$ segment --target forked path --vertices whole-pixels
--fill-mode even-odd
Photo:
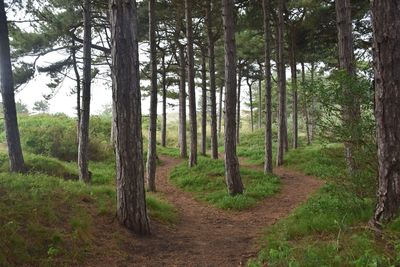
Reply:
[[[157,168],[157,177],[158,189],[164,194],[165,198],[177,208],[179,215],[179,222],[174,226],[166,226],[152,221],[152,228],[153,236],[145,238],[139,238],[118,227],[115,222],[111,224],[105,222],[101,231],[95,235],[99,246],[104,246],[108,241],[108,248],[103,252],[93,256],[88,266],[231,266],[243,266],[248,259],[256,256],[259,249],[258,239],[265,227],[288,215],[291,211],[307,199],[307,197],[321,187],[323,182],[315,178],[282,168],[276,169],[275,173],[281,177],[281,189],[279,193],[272,197],[267,198],[256,206],[248,210],[239,212],[232,212],[222,211],[206,204],[197,202],[190,193],[183,192],[171,184],[168,179],[169,174],[174,167],[182,161],[167,157],[161,157],[162,165]],[[115,230],[123,234],[123,238],[117,242],[109,242],[115,238],[112,234]],[[258,168],[247,164],[246,167]]]

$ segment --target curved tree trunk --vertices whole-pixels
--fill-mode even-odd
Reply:
[[[0,82],[3,105],[5,128],[9,159],[10,169],[11,172],[23,172],[25,168],[23,155],[20,140],[15,100],[13,78],[10,51],[9,34],[5,9],[4,0],[0,0]]]
[[[110,15],[112,40],[113,84],[114,82],[113,98],[115,113],[116,155],[117,215],[118,220],[122,225],[138,234],[146,235],[150,234],[150,230],[146,207],[144,183],[143,148],[141,103],[140,80],[139,68],[138,29],[136,1],[132,0],[110,0]]]
[[[186,27],[187,43],[188,70],[188,80],[189,102],[189,107],[190,129],[190,144],[189,167],[197,166],[197,120],[196,107],[195,84],[194,61],[193,38],[192,13],[192,0],[185,0]]]
[[[277,160],[277,166],[281,166],[283,163],[284,154],[286,145],[287,135],[287,129],[285,132],[286,124],[286,76],[285,74],[284,51],[284,20],[283,16],[284,8],[284,0],[280,0],[278,6],[278,13],[277,36],[277,45],[278,43],[277,52],[278,79],[279,95],[279,109],[278,132]]]
[[[71,48],[72,61],[74,72],[76,80],[76,95],[77,93],[76,99],[77,107],[76,105],[77,117],[77,142],[79,139],[79,130],[81,118],[81,77],[80,77],[78,65],[76,55],[77,53],[74,39],[72,39],[72,50]]]
[[[201,153],[204,157],[206,155],[207,143],[207,91],[207,79],[206,58],[206,51],[203,47],[201,52],[202,62],[202,67],[201,71],[202,79],[202,113],[201,134]]]
[[[272,153],[272,95],[271,72],[271,47],[271,38],[272,36],[270,26],[270,20],[271,4],[270,0],[263,0],[264,28],[264,38],[265,46],[264,50],[265,58],[265,68],[264,72],[265,78],[265,100],[266,104],[265,139],[265,152],[264,173],[271,174],[273,170]]]
[[[242,194],[243,192],[243,186],[240,175],[239,167],[239,163],[236,152],[236,130],[235,113],[237,99],[236,90],[237,90],[236,73],[236,49],[235,34],[234,11],[234,0],[222,0],[223,8],[222,7],[223,15],[224,33],[225,65],[225,77],[226,99],[225,126],[225,176],[228,190],[231,195]]]
[[[215,63],[215,47],[214,34],[212,28],[213,25],[212,16],[211,0],[207,0],[206,15],[207,32],[208,42],[209,71],[210,83],[210,95],[211,115],[210,113],[211,121],[211,156],[214,160],[218,158],[218,148],[217,125],[217,114],[216,91],[216,86]]]
[[[84,32],[83,55],[83,73],[82,108],[81,114],[79,131],[78,148],[78,155],[79,177],[80,181],[87,183],[91,183],[91,175],[89,171],[89,157],[88,153],[89,143],[89,130],[90,112],[91,90],[91,20],[91,0],[85,0],[83,9],[84,19]]]
[[[375,71],[376,101],[375,114],[377,122],[377,141],[378,145],[379,177],[378,201],[375,212],[374,221],[380,223],[389,221],[399,215],[400,207],[400,115],[400,82],[399,78],[400,64],[400,28],[399,1],[395,0],[380,1],[374,0],[372,6],[374,37],[374,59]]]
[[[148,142],[147,167],[147,186],[150,191],[155,192],[156,190],[156,185],[155,181],[156,177],[156,167],[157,159],[156,150],[157,128],[157,97],[158,93],[157,82],[157,57],[156,34],[155,5],[155,0],[148,0],[149,24],[149,30],[150,52],[151,76],[150,111],[149,125]]]

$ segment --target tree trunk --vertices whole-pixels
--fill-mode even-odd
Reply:
[[[162,104],[162,110],[163,108],[162,115],[162,133],[161,137],[162,137],[161,145],[166,148],[167,120],[167,83],[166,78],[167,72],[166,74],[165,57],[165,52],[163,52],[162,57],[162,99],[163,97]]]
[[[250,113],[251,125],[251,129],[253,133],[254,131],[254,125],[253,108],[253,101],[252,88],[252,84],[250,80],[249,81],[249,77],[246,77],[246,81],[249,89],[250,107]]]
[[[197,166],[197,122],[196,107],[195,84],[194,61],[193,38],[192,13],[192,0],[185,0],[186,27],[187,43],[188,70],[188,79],[189,101],[189,107],[190,129],[190,144],[189,167]]]
[[[186,61],[185,56],[184,47],[179,41],[179,35],[182,29],[182,22],[179,18],[178,27],[178,34],[176,42],[179,50],[180,75],[179,96],[179,131],[178,138],[180,150],[180,154],[181,158],[187,158],[187,141],[186,108]]]
[[[77,142],[79,139],[79,130],[81,118],[81,78],[79,72],[78,63],[77,63],[75,42],[72,38],[72,47],[71,52],[73,63],[73,67],[75,75],[76,81],[76,94],[77,94],[76,98],[77,108],[76,106],[77,116]]]
[[[202,62],[202,67],[201,71],[202,79],[202,114],[201,135],[201,153],[204,157],[206,155],[207,143],[206,144],[207,138],[207,79],[206,58],[206,51],[203,47],[201,52]]]
[[[307,145],[311,145],[310,130],[309,110],[308,103],[308,98],[305,93],[303,94],[304,100],[303,104],[304,106],[305,125],[306,129]],[[302,83],[304,87],[305,81],[305,69],[304,62],[301,62],[302,79]]]
[[[372,3],[372,11],[374,35],[374,56],[376,93],[375,100],[376,102],[375,113],[377,124],[377,140],[378,146],[379,178],[378,203],[376,207],[374,219],[377,223],[387,222],[399,215],[400,205],[400,115],[400,82],[399,78],[400,66],[400,28],[399,1],[395,0],[381,1],[374,0]]]
[[[80,125],[79,129],[78,152],[79,180],[89,184],[91,181],[91,176],[89,170],[89,159],[88,155],[89,141],[89,128],[90,112],[91,90],[91,26],[91,0],[85,0],[83,9],[84,19],[84,32],[83,55],[83,74],[82,107]]]
[[[158,93],[157,82],[157,55],[156,32],[155,5],[155,0],[148,0],[149,24],[149,30],[150,52],[151,76],[151,86],[149,124],[148,143],[147,166],[147,186],[150,191],[155,192],[156,190],[156,184],[155,182],[157,157],[156,152],[157,126],[157,97]]]
[[[262,125],[262,80],[263,72],[262,65],[263,64],[259,63],[260,73],[260,77],[258,81],[258,128],[261,129]]]
[[[292,93],[292,145],[293,149],[297,149],[298,147],[298,91],[297,76],[296,59],[295,50],[296,52],[295,41],[295,28],[296,27],[292,26],[291,31],[291,42],[290,49],[291,47],[290,56],[291,69]]]
[[[114,84],[113,99],[115,111],[116,151],[116,158],[117,208],[117,218],[122,225],[138,234],[146,235],[150,234],[150,229],[146,206],[144,184],[143,147],[142,129],[141,102],[138,41],[138,26],[136,5],[136,1],[132,0],[111,0],[110,5],[110,14],[112,41],[113,80]]]
[[[273,170],[272,153],[272,95],[271,72],[271,47],[271,38],[272,36],[270,26],[270,20],[271,4],[270,0],[263,0],[264,35],[265,49],[264,47],[265,61],[265,68],[264,72],[265,86],[266,115],[265,128],[265,153],[264,174],[271,174]]]
[[[212,17],[212,13],[211,0],[207,0],[206,17],[208,43],[209,70],[210,86],[211,115],[210,113],[211,121],[211,155],[213,159],[218,159],[218,147],[217,126],[217,114],[216,91],[216,86],[215,63],[215,47],[214,34],[212,28],[213,24]]]
[[[236,139],[238,145],[240,142],[240,123],[241,119],[240,108],[241,88],[242,74],[241,66],[239,66],[238,70],[238,74],[237,93],[237,109],[236,114],[237,112],[236,123]]]
[[[8,149],[9,163],[10,172],[23,172],[25,167],[24,164],[24,160],[21,146],[20,139],[14,92],[13,75],[12,71],[10,51],[9,34],[5,9],[4,0],[0,0],[0,83],[3,102],[3,107],[5,127],[6,137]]]
[[[224,114],[223,101],[224,91],[224,87],[222,84],[220,88],[219,103],[219,113],[218,130],[218,135],[221,136],[222,128],[222,118]]]
[[[340,69],[343,70],[351,77],[355,75],[353,47],[352,25],[350,0],[336,0],[336,10],[338,34],[339,64]],[[359,116],[359,106],[357,109],[357,104],[354,98],[356,98],[352,93],[350,87],[343,85],[342,88],[346,103],[343,104],[343,121],[348,131],[349,139],[345,141],[345,157],[348,170],[350,174],[354,174],[356,169],[354,155],[355,143],[354,136],[354,132],[357,121],[357,117]]]
[[[224,31],[225,68],[226,107],[225,118],[225,174],[229,195],[243,194],[243,186],[240,175],[239,164],[236,152],[236,130],[235,113],[237,98],[236,92],[237,88],[236,79],[236,72],[237,68],[236,55],[235,26],[234,9],[234,0],[222,0],[222,4]]]
[[[278,13],[277,36],[277,41],[278,45],[277,50],[278,81],[279,93],[279,109],[278,132],[277,160],[277,166],[281,166],[283,163],[285,148],[285,140],[287,137],[287,131],[285,131],[286,123],[286,83],[285,66],[283,53],[284,47],[284,20],[283,16],[284,8],[284,0],[280,0],[278,6]]]

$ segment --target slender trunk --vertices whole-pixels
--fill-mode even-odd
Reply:
[[[311,96],[311,106],[308,113],[309,117],[310,138],[311,142],[314,140],[315,120],[314,119],[315,107],[316,103],[315,102],[315,98],[313,94]],[[311,85],[314,86],[314,82],[315,70],[316,69],[315,64],[314,62],[311,62]]]
[[[165,57],[165,52],[163,52],[162,59],[162,107],[162,133],[161,138],[162,136],[161,146],[166,147],[167,126],[167,83],[166,78],[167,72],[166,74]]]
[[[284,20],[283,16],[284,8],[284,0],[280,0],[278,6],[278,13],[277,36],[277,40],[278,44],[277,51],[278,80],[279,84],[279,109],[278,132],[277,160],[277,166],[281,166],[283,163],[285,148],[285,140],[287,137],[285,129],[286,125],[286,87],[285,66],[283,54],[284,44]]]
[[[264,72],[265,86],[266,117],[265,122],[265,154],[264,173],[268,174],[272,173],[273,169],[272,154],[272,95],[271,72],[271,47],[271,37],[270,20],[271,4],[270,0],[263,0],[263,14],[264,22],[263,20],[264,30],[264,40],[265,46],[264,50],[265,68]]]
[[[207,143],[206,144],[207,136],[207,79],[206,58],[206,52],[204,48],[203,48],[201,52],[202,62],[202,67],[201,71],[202,79],[202,113],[201,134],[201,153],[204,157],[206,155]]]
[[[179,132],[178,137],[179,141],[180,153],[181,158],[187,158],[187,139],[186,116],[186,61],[185,56],[184,47],[179,41],[179,34],[176,41],[179,51],[180,74],[179,97]],[[178,32],[180,33],[182,28],[181,24],[182,22],[181,19],[178,23]]]
[[[136,1],[132,0],[111,0],[110,5],[110,14],[112,41],[113,80],[114,84],[113,99],[115,112],[116,148],[116,169],[117,199],[117,218],[122,225],[138,234],[146,235],[150,234],[150,229],[146,206],[144,184],[143,148],[141,102],[139,63],[138,36],[138,26],[136,5]]]
[[[236,132],[235,111],[237,99],[236,90],[237,90],[236,77],[237,64],[236,59],[235,23],[234,20],[234,0],[222,0],[222,4],[224,31],[225,68],[226,105],[225,122],[225,174],[229,195],[243,194],[243,186],[240,175],[239,164],[236,152]]]
[[[208,44],[209,70],[210,84],[210,95],[211,115],[210,113],[211,121],[211,155],[213,159],[218,159],[218,148],[217,125],[217,114],[216,91],[216,86],[215,63],[215,47],[214,34],[212,28],[213,25],[212,16],[211,0],[207,0],[206,17],[207,30]],[[221,127],[219,125],[219,130]]]
[[[5,128],[9,159],[9,167],[11,172],[23,172],[25,167],[23,155],[20,140],[20,136],[18,127],[18,123],[15,100],[13,78],[10,51],[9,34],[5,9],[4,0],[0,0],[0,82],[3,105]]]
[[[304,108],[305,124],[306,129],[307,145],[311,145],[310,130],[309,112],[308,103],[308,97],[305,92],[303,95],[304,100],[303,101]],[[301,62],[302,79],[302,83],[304,87],[305,81],[305,69],[304,62]],[[304,90],[303,91],[304,93]]]
[[[222,118],[224,114],[223,101],[224,91],[224,87],[222,84],[220,88],[219,101],[219,111],[218,128],[218,135],[221,136],[222,128]]]
[[[241,68],[239,65],[238,71],[238,75],[237,92],[237,109],[236,114],[237,112],[236,123],[236,139],[238,145],[240,142],[240,119],[241,121],[240,106],[241,90],[242,72]]]
[[[192,0],[185,0],[186,27],[187,43],[188,70],[188,80],[189,102],[189,107],[190,129],[190,144],[189,167],[197,166],[197,126],[196,103],[195,88],[194,61],[193,38],[192,13]]]
[[[254,131],[254,125],[253,108],[253,103],[252,88],[252,84],[250,80],[249,81],[249,77],[246,77],[246,81],[249,89],[250,107],[250,113],[251,125],[251,129],[253,133]]]
[[[77,107],[76,105],[77,115],[77,142],[79,139],[79,130],[81,118],[81,78],[79,72],[78,63],[77,63],[75,41],[72,38],[72,47],[71,51],[73,63],[73,67],[75,75],[76,81],[76,94],[77,94],[76,99]]]
[[[343,70],[351,77],[355,75],[353,47],[352,25],[350,0],[336,0],[336,10],[338,34],[339,64],[340,69]],[[343,121],[349,133],[349,138],[344,142],[345,150],[345,157],[348,170],[350,174],[354,174],[356,170],[354,154],[356,140],[355,139],[356,135],[355,130],[360,111],[356,100],[355,101],[356,96],[352,93],[352,89],[347,86],[343,85],[342,88],[346,103],[343,106]]]
[[[262,125],[262,80],[263,72],[262,65],[263,64],[259,63],[260,73],[260,77],[258,81],[258,128],[261,129]]]
[[[376,102],[375,113],[377,124],[378,159],[379,163],[379,180],[378,201],[375,212],[374,221],[380,223],[389,221],[399,215],[400,207],[400,115],[400,81],[398,76],[400,68],[400,27],[399,2],[395,0],[381,1],[374,0],[372,3],[372,11],[374,35],[374,55],[376,96],[375,97]]]
[[[149,30],[150,52],[151,74],[151,87],[149,123],[148,143],[147,166],[147,186],[150,191],[155,192],[156,190],[156,184],[155,182],[157,157],[156,152],[157,126],[157,97],[158,93],[157,82],[157,58],[156,37],[155,2],[155,0],[148,0],[149,24]]]
[[[89,141],[89,127],[90,113],[91,91],[91,21],[91,0],[85,0],[83,9],[84,19],[84,32],[83,55],[83,74],[82,107],[80,125],[79,129],[78,150],[78,155],[79,177],[80,181],[87,183],[91,183],[91,175],[89,171],[89,159],[88,155]]]
[[[293,149],[297,149],[298,147],[298,91],[297,76],[296,59],[295,50],[296,52],[295,41],[295,27],[293,26],[291,30],[291,42],[290,49],[291,47],[290,56],[291,70],[292,92],[292,120],[293,118],[292,125],[292,145]]]

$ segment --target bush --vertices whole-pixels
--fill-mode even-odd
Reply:
[[[77,144],[76,121],[64,115],[37,115],[33,116],[25,116],[20,118],[19,125],[23,149],[28,152],[41,155],[54,157],[66,161],[73,161],[77,159]],[[90,133],[89,156],[92,161],[100,161],[109,158],[112,154],[112,150],[109,142],[110,136],[111,122],[101,117],[91,117]]]

